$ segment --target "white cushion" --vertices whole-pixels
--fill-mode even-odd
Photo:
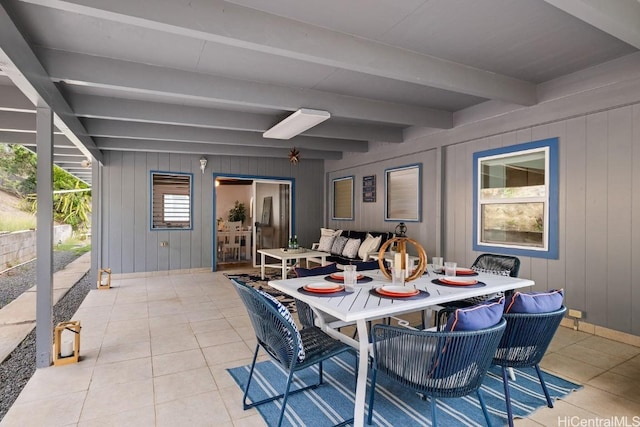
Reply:
[[[319,251],[326,252],[330,252],[334,241],[335,240],[335,236],[321,236],[319,244],[317,250]]]
[[[342,252],[342,255],[348,258],[352,258],[353,259],[357,258],[358,254],[358,250],[361,245],[361,243],[360,239],[348,239],[348,240]]]
[[[377,251],[381,243],[382,236],[373,237],[371,234],[367,234],[366,239],[362,243],[358,251],[358,256],[366,262],[368,257],[367,255],[368,253]]]
[[[330,237],[332,236],[336,237],[340,235],[342,231],[343,230],[336,230],[325,228],[321,228],[321,238],[322,236],[326,236]]]

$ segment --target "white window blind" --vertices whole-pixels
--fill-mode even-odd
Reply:
[[[152,229],[191,229],[191,174],[165,173],[158,173],[154,172],[152,175]]]
[[[334,204],[333,219],[353,219],[353,184],[354,182],[353,177],[347,177],[334,180],[333,182]]]

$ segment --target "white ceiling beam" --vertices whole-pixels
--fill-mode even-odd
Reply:
[[[94,0],[72,0],[68,1],[26,0],[33,3],[95,17],[250,50],[400,81],[524,105],[536,104],[536,89],[534,84],[450,61],[397,48],[387,45],[218,0],[184,0],[171,2],[117,0],[98,2]]]
[[[636,0],[544,0],[548,3],[563,11],[636,48],[640,50],[640,3]]]
[[[70,93],[67,98],[77,116],[81,117],[164,124],[257,132],[262,133],[279,121],[273,115],[237,112],[217,109],[133,100],[76,94]],[[397,128],[363,123],[356,125],[326,122],[310,129],[300,135],[330,138],[349,139],[370,141],[403,142],[403,133],[401,128]]]
[[[92,137],[101,137],[154,140],[214,144],[243,145],[259,147],[289,148],[293,146],[300,148],[331,151],[368,152],[368,143],[364,141],[344,140],[299,136],[286,141],[263,138],[261,134],[255,132],[235,131],[144,123],[110,121],[97,119],[85,119],[84,124],[87,131]]]
[[[108,138],[95,138],[99,148],[104,151],[141,151],[159,153],[178,153],[208,155],[243,156],[256,157],[264,157],[287,158],[290,149],[284,148],[260,147],[255,147],[232,145],[191,143],[187,142],[138,140],[131,140]],[[342,153],[335,151],[301,150],[301,160],[310,159],[337,160],[342,158]]]
[[[446,111],[335,94],[311,89],[300,89],[210,75],[88,55],[45,49],[36,49],[37,54],[53,80],[73,84],[133,92],[153,94],[172,97],[178,100],[190,99],[235,105],[260,107],[281,111],[295,111],[300,108],[305,107],[328,111],[335,117],[384,122],[401,125],[416,125],[439,128],[452,128],[452,114]]]
[[[86,134],[79,121],[75,116],[64,98],[50,78],[27,42],[14,23],[3,1],[0,5],[0,38],[2,42],[0,46],[0,66],[13,82],[34,105],[40,105],[45,104],[51,108],[54,114],[54,124],[59,129],[80,149],[86,151],[86,153],[102,162],[102,155],[93,142]]]

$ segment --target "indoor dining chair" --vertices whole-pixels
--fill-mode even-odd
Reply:
[[[431,399],[431,425],[437,425],[437,398],[459,398],[475,392],[488,425],[491,425],[488,412],[479,389],[490,365],[498,344],[506,326],[505,319],[500,319],[498,323],[483,329],[464,331],[434,331],[416,330],[381,324],[375,325],[372,330],[373,366],[367,423],[371,424],[374,411],[374,401],[377,377],[380,372],[408,389],[419,393]]]
[[[354,351],[353,348],[331,337],[316,327],[306,327],[299,330],[288,311],[278,300],[263,292],[255,289],[238,280],[231,279],[246,308],[255,333],[257,342],[243,397],[243,409],[247,409],[282,398],[280,413],[277,426],[282,424],[288,398],[292,394],[316,388],[323,383],[323,361],[347,351]],[[256,402],[247,403],[247,398],[256,363],[258,352],[261,347],[274,362],[281,366],[287,373],[285,392]],[[317,383],[291,390],[291,386],[295,372],[317,364],[319,375]],[[345,425],[351,423],[354,419],[348,419],[337,425]]]

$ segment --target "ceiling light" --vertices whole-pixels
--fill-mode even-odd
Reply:
[[[288,117],[263,133],[263,138],[285,139],[289,139],[326,120],[330,117],[330,113],[322,110],[304,109],[299,109]]]

